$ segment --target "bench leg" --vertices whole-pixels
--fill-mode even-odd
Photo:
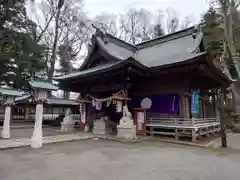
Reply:
[[[151,126],[150,129],[150,135],[153,136],[154,135],[153,130],[154,130]]]
[[[192,141],[196,141],[197,140],[197,136],[196,129],[192,129]]]
[[[175,130],[175,140],[179,140],[179,133],[177,127]]]

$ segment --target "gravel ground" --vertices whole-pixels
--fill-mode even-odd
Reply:
[[[91,180],[154,180],[160,179],[167,180],[239,180],[240,154],[236,153],[222,153],[206,149],[189,147],[160,143],[150,143],[124,144],[116,142],[100,140],[85,140],[59,144],[48,145],[40,149],[32,149],[28,148],[22,149],[14,149],[6,151],[0,151],[0,179],[3,180]]]

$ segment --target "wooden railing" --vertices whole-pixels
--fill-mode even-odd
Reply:
[[[181,136],[193,137],[192,138],[193,142],[194,141],[198,138],[196,137],[202,136],[208,134],[213,134],[217,132],[219,132],[220,128],[219,118],[208,118],[204,119],[198,118],[189,119],[179,118],[155,118],[151,117],[153,118],[149,118],[146,124],[147,129],[148,127],[148,132],[153,135],[153,134],[168,135],[175,136],[176,140],[177,139]]]
[[[210,123],[219,122],[219,118],[205,118],[207,119],[199,118],[194,118],[190,119],[182,118],[161,118],[151,117],[147,122],[147,124],[160,124],[177,125],[194,125],[205,124]]]

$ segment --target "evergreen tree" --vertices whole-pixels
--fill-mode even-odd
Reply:
[[[237,78],[237,72],[235,67],[230,57],[229,53],[224,53],[225,38],[223,24],[223,19],[222,15],[217,12],[212,6],[208,11],[204,14],[202,22],[202,30],[204,37],[204,42],[208,53],[212,56],[215,61],[215,62],[219,62],[221,58],[227,66],[231,74],[232,78]],[[234,33],[236,34],[238,31],[235,30]],[[239,44],[237,43],[235,42],[235,44]]]
[[[162,24],[156,24],[154,27],[154,38],[156,38],[164,35],[164,31],[161,25]]]
[[[35,28],[34,23],[27,18],[26,13],[25,4],[24,0],[12,0],[10,1],[0,0],[1,15],[0,24],[0,80],[4,82],[13,82],[13,86],[20,88],[25,85],[26,74],[33,75],[37,71],[44,69],[44,63],[42,59],[44,49],[41,45],[37,44],[34,38]],[[9,66],[13,60],[17,67],[14,72],[17,76],[5,76],[10,73]]]
[[[215,9],[211,7],[208,11],[204,14],[202,22],[202,31],[204,35],[204,42],[208,52],[211,56],[215,58],[219,58],[222,54],[223,50],[224,34],[223,30],[221,26],[221,18],[217,13]]]

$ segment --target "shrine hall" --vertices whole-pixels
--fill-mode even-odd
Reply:
[[[132,117],[136,134],[155,134],[173,136],[177,139],[183,137],[188,137],[195,141],[200,137],[205,135],[218,133],[220,129],[219,116],[219,109],[217,105],[217,92],[221,89],[227,89],[232,82],[231,78],[224,74],[221,69],[216,67],[211,56],[206,51],[202,32],[199,27],[194,26],[177,32],[140,43],[136,45],[132,45],[104,32],[97,28],[91,39],[88,54],[78,72],[73,73],[55,78],[59,83],[60,88],[68,91],[80,93],[81,106],[80,110],[82,127],[94,131],[94,127],[99,126],[99,121],[104,122],[104,133],[118,133],[120,126],[122,117],[124,112]]]

